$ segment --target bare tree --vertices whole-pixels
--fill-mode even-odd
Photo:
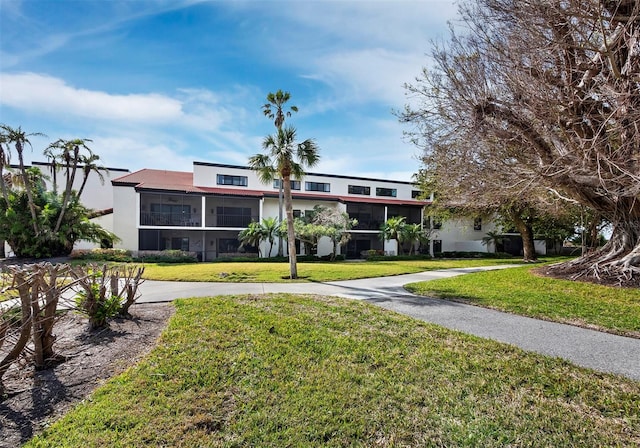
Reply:
[[[563,267],[572,269],[577,276],[613,276],[627,282],[640,268],[640,174],[639,170],[640,156],[640,2],[633,0],[594,1],[572,0],[557,2],[534,0],[470,0],[460,7],[460,18],[467,31],[461,36],[452,30],[448,44],[433,46],[434,66],[407,88],[413,102],[402,114],[402,119],[415,125],[413,137],[429,154],[463,148],[467,151],[466,162],[504,170],[510,191],[526,194],[529,189],[550,192],[559,198],[582,204],[613,224],[612,238],[605,247]],[[504,176],[493,178],[487,174],[485,182],[504,182]]]

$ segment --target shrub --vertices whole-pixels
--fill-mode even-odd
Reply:
[[[189,263],[198,262],[198,258],[197,253],[178,250],[165,250],[161,251],[139,251],[135,260],[142,262],[165,263]]]
[[[86,250],[74,250],[71,254],[72,259],[93,261],[100,262],[131,262],[133,259],[131,251],[123,249],[90,249]]]

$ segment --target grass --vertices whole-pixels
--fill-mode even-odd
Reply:
[[[638,446],[640,442],[640,383],[572,366],[566,362],[431,325],[357,301],[309,296],[271,295],[177,300],[177,311],[156,347],[140,364],[106,383],[92,396],[25,446],[34,447],[279,446],[285,447],[404,446],[492,447],[513,446]]]
[[[467,267],[490,266],[504,264],[514,264],[522,262],[518,259],[461,259],[457,260],[412,260],[390,261],[356,262],[324,262],[298,263],[298,281],[306,281],[321,282],[345,280],[414,273],[431,270]],[[180,281],[226,282],[286,282],[289,275],[289,263],[251,262],[230,262],[228,263],[168,264],[145,264],[144,278],[155,280]]]
[[[555,279],[537,276],[532,273],[532,267],[522,267],[503,270],[482,272],[451,278],[411,284],[404,286],[410,291],[417,294],[448,299],[461,299],[467,302],[532,317],[598,328],[624,335],[640,337],[640,290],[636,288],[623,288],[604,286],[581,282]]]

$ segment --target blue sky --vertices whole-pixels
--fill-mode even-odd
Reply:
[[[32,137],[34,161],[43,161],[42,150],[57,138],[88,138],[105,166],[132,169],[149,168],[191,171],[193,161],[246,165],[248,157],[261,151],[262,138],[276,128],[261,112],[267,93],[281,89],[290,92],[299,112],[289,119],[301,139],[314,138],[321,149],[321,160],[314,172],[408,180],[419,166],[417,149],[402,139],[405,128],[392,113],[407,104],[403,83],[412,81],[427,64],[432,41],[447,37],[447,21],[455,19],[456,9],[453,0],[391,1],[325,1],[69,0],[0,0],[0,123],[46,134],[47,138]]]

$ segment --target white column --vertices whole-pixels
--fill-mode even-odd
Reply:
[[[201,215],[200,222],[201,227],[205,227],[206,206],[206,196],[202,196],[201,199]],[[204,235],[203,233],[203,237],[204,239]]]

